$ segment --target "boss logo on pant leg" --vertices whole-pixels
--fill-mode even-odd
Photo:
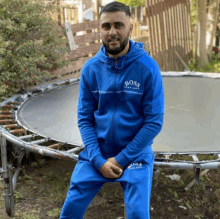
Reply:
[[[143,167],[142,163],[131,163],[128,167],[128,169],[136,169],[143,168]]]

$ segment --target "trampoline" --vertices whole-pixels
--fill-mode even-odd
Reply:
[[[201,151],[220,151],[220,96],[220,81],[208,78],[186,77],[163,77],[165,93],[165,110],[164,125],[162,131],[156,138],[153,145],[155,152],[184,152]],[[77,125],[77,120],[76,116],[78,96],[78,88],[79,84],[76,82],[72,84],[58,87],[35,96],[26,101],[18,110],[17,118],[21,125],[27,129],[44,136],[47,136],[62,142],[68,142],[74,144],[82,144]]]
[[[197,181],[201,169],[217,169],[220,165],[220,96],[220,74],[209,74],[185,72],[181,73],[167,72],[162,72],[165,95],[165,112],[163,129],[154,141],[153,147],[155,154],[155,168],[186,169],[195,169]],[[6,203],[6,210],[10,215],[12,212],[9,206],[13,204],[12,196],[19,171],[19,166],[14,175],[13,180],[10,171],[10,166],[6,165],[7,161],[5,157],[6,140],[11,142],[24,151],[26,150],[58,158],[77,160],[79,151],[83,150],[83,145],[77,125],[77,108],[79,79],[71,79],[69,83],[61,82],[59,85],[51,84],[38,87],[28,93],[22,95],[18,95],[8,100],[1,104],[1,108],[11,108],[13,117],[16,124],[26,130],[21,136],[15,136],[12,131],[7,131],[7,125],[0,126],[0,134],[2,150],[2,171],[5,172],[5,178],[8,178],[8,185],[13,188],[6,191],[5,192],[7,198]],[[216,158],[213,160],[204,160],[200,161],[197,156],[199,154],[212,154]],[[53,141],[56,143],[49,146],[42,145],[49,141]],[[171,159],[175,155],[179,155],[180,159]],[[32,139],[39,135],[40,139],[34,140]],[[192,159],[184,159],[187,157]]]

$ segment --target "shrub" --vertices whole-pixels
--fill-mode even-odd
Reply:
[[[61,67],[66,64],[62,59],[62,57],[67,50],[66,39],[64,36],[64,30],[59,29],[56,22],[51,18],[51,14],[56,10],[55,6],[51,4],[47,4],[42,0],[0,0],[0,48],[0,95],[8,95],[16,92],[20,89],[34,84],[39,81],[44,77],[47,77],[51,70]]]
[[[203,72],[207,72],[220,73],[220,61],[218,57],[218,56],[213,55],[212,59],[209,63],[208,65],[201,69],[199,69]]]
[[[145,4],[145,0],[119,0],[117,1],[123,3],[128,6],[132,6],[132,8],[137,7],[144,6]]]
[[[189,67],[191,71],[205,72],[220,73],[220,61],[218,57],[218,55],[213,55],[208,65],[202,68],[198,68],[198,62],[196,62],[193,60],[191,60]]]

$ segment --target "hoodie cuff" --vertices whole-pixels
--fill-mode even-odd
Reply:
[[[98,154],[94,157],[93,158],[91,161],[92,164],[99,170],[102,165],[107,162],[107,158],[106,160],[103,155],[101,154],[102,153]]]
[[[120,152],[119,154],[115,156],[115,159],[118,164],[122,167],[124,168],[124,167],[128,165],[130,161],[123,153],[124,152]]]

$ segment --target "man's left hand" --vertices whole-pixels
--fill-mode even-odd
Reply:
[[[122,168],[117,162],[114,157],[113,157],[106,159],[118,167],[123,170],[123,166]]]

